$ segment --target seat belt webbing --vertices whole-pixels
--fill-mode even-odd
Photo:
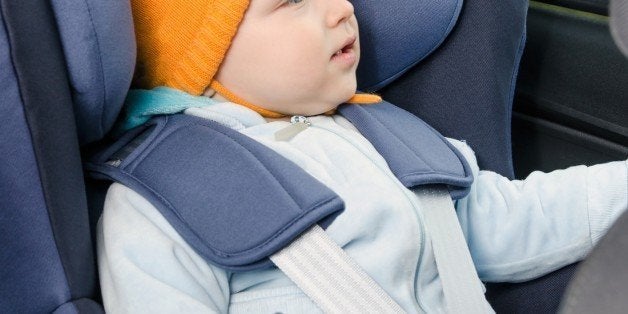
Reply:
[[[286,247],[269,258],[326,313],[404,313],[399,305],[376,283],[318,226],[314,226]],[[414,191],[424,211],[426,225],[430,232],[435,257],[443,288],[448,313],[485,313],[487,310],[483,291],[449,194],[445,187],[423,187]]]
[[[304,233],[285,248],[271,256],[270,259],[314,302],[326,313],[404,313],[400,306],[341,249],[326,233],[320,226],[316,225]]]
[[[445,187],[438,186],[428,187],[423,186],[414,190],[418,198],[424,213],[426,226],[430,233],[434,254],[444,293],[448,313],[485,313],[487,309],[484,294],[458,219],[450,195]]]

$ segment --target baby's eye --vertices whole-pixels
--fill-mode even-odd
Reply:
[[[306,1],[304,0],[282,0],[280,3],[280,7],[286,8],[290,8],[295,9],[300,8],[305,5]]]

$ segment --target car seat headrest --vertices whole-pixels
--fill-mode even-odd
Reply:
[[[131,81],[134,69],[136,52],[130,3],[126,0],[99,1],[95,0],[52,0],[52,5],[59,30],[66,61],[72,93],[80,143],[85,144],[101,138],[107,133],[114,123],[123,103]]]
[[[80,144],[85,144],[102,138],[112,127],[120,111],[132,79],[135,62],[136,50],[130,2],[125,0],[102,1],[90,0],[51,0],[59,30],[66,60],[74,104]],[[352,0],[361,29],[362,59],[358,72],[359,88],[363,90],[376,90],[388,84],[431,53],[442,43],[454,26],[462,7],[462,0],[390,0],[386,1],[366,0]]]
[[[430,54],[443,42],[456,23],[462,7],[463,0],[351,0],[355,8],[355,13],[360,24],[360,35],[362,55],[358,72],[358,88],[367,91],[374,91],[386,86]]]

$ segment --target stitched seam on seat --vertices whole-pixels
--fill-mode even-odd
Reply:
[[[105,79],[103,62],[101,54],[102,52],[98,33],[95,26],[92,11],[89,4],[89,1],[84,1],[90,21],[90,25],[93,32],[96,43],[97,56],[100,73],[99,72],[103,84],[102,97],[101,109],[99,129],[99,133],[102,134],[104,129],[105,112],[105,108],[107,103],[107,83]]]

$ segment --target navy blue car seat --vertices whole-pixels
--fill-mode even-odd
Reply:
[[[2,244],[0,259],[0,313],[101,313],[96,267],[78,142],[85,143],[102,137],[111,125],[124,98],[132,75],[135,51],[129,4],[125,1],[36,0],[20,1],[1,0],[0,5],[0,131],[0,151],[2,155],[0,166],[0,237]]]
[[[28,312],[91,313],[101,311],[90,227],[98,218],[103,186],[84,185],[80,152],[104,137],[116,119],[131,81],[135,54],[130,8],[127,0],[98,1],[92,0],[0,0],[0,107],[3,113],[0,119],[2,162],[0,166],[0,237],[3,247],[0,257],[0,312]],[[510,115],[514,79],[525,37],[526,0],[463,1],[355,0],[356,14],[361,22],[362,62],[358,72],[360,89],[381,92],[389,99],[433,124],[444,135],[467,140],[476,150],[481,167],[512,177],[512,165],[510,153]],[[504,310],[526,309],[526,303],[507,294]],[[559,301],[554,300],[540,311],[553,312]],[[97,204],[88,212],[88,198]]]
[[[474,150],[481,169],[492,170],[512,179],[514,175],[511,147],[511,113],[518,67],[524,48],[526,36],[526,14],[530,3],[526,0],[479,1],[466,0],[463,5],[456,24],[435,53],[425,54],[423,58],[417,58],[416,48],[404,47],[396,58],[389,58],[388,46],[399,47],[398,39],[409,35],[406,28],[421,27],[420,23],[431,20],[431,12],[416,13],[409,10],[399,1],[387,6],[385,14],[380,8],[369,3],[356,6],[357,15],[366,20],[376,19],[383,14],[395,16],[395,19],[381,21],[375,26],[361,24],[361,40],[364,47],[363,58],[358,75],[360,86],[367,90],[378,90],[386,100],[417,115],[446,136],[465,140]],[[557,311],[566,286],[576,268],[574,264],[537,279],[522,283],[487,283],[486,297],[497,312],[518,313],[553,313]],[[399,36],[386,36],[382,34],[402,34]]]

